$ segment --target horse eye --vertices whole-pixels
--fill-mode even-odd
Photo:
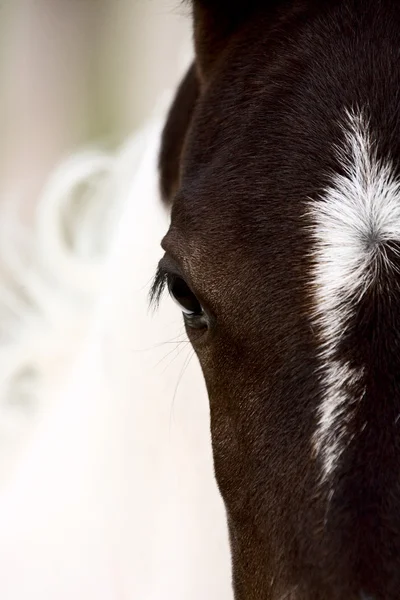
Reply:
[[[204,316],[204,311],[198,299],[183,279],[174,275],[168,283],[169,292],[172,298],[179,306],[186,317],[191,318]]]

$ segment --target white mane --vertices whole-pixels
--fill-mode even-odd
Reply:
[[[136,599],[145,600],[226,600],[231,598],[230,565],[224,510],[213,477],[206,392],[197,362],[189,359],[190,348],[185,342],[180,315],[172,304],[165,301],[156,317],[148,311],[147,296],[149,284],[160,255],[159,242],[169,223],[158,197],[155,163],[162,121],[157,121],[115,157],[90,153],[71,161],[54,176],[39,211],[36,234],[28,244],[15,246],[15,240],[1,251],[6,260],[0,296],[1,323],[0,376],[0,450],[2,454],[0,500],[0,597],[4,600]],[[17,402],[27,394],[36,417],[30,440],[24,448],[29,423]],[[4,440],[14,439],[14,451]]]

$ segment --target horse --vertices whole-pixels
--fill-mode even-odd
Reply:
[[[186,331],[201,366],[209,397],[215,478],[225,506],[231,551],[235,600],[394,600],[400,598],[400,273],[400,9],[396,0],[192,0],[195,59],[179,87],[164,128],[159,161],[160,183],[164,201],[171,209],[171,224],[162,241],[163,250],[151,296],[156,303],[165,288],[182,311]]]

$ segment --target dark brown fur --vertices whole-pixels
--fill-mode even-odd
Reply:
[[[175,272],[185,280],[211,317],[207,329],[187,329],[201,364],[209,393],[216,479],[226,506],[231,539],[235,600],[361,600],[395,600],[400,598],[400,430],[393,427],[394,416],[400,412],[400,282],[385,282],[393,301],[383,308],[370,296],[344,342],[343,354],[367,366],[371,382],[362,415],[371,423],[370,433],[356,437],[352,449],[346,454],[333,481],[334,496],[328,506],[329,486],[320,484],[321,464],[312,458],[311,443],[321,398],[316,337],[310,319],[311,304],[309,255],[311,242],[304,213],[306,200],[319,198],[334,172],[342,170],[333,147],[344,140],[339,125],[344,107],[366,106],[377,138],[377,154],[391,157],[398,172],[400,165],[400,5],[394,0],[312,0],[231,2],[198,0],[193,3],[196,61],[178,92],[164,131],[160,163],[163,196],[172,204],[172,224],[163,244]]]

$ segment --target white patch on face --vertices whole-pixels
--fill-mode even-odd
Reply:
[[[321,380],[323,387],[323,399],[318,412],[318,426],[313,439],[314,448],[322,461],[323,479],[327,479],[333,472],[343,451],[348,443],[347,426],[354,409],[363,398],[362,383],[364,376],[363,368],[355,369],[346,361],[340,360],[339,348],[342,337],[363,296],[373,282],[377,280],[381,271],[392,269],[386,250],[387,242],[400,241],[400,182],[395,179],[390,161],[378,160],[368,121],[362,112],[347,112],[344,123],[345,145],[337,150],[344,173],[334,175],[332,183],[321,199],[311,202],[310,212],[313,223],[313,275],[315,307],[314,317],[321,337],[320,357],[321,361]],[[358,397],[352,391],[358,382]]]

